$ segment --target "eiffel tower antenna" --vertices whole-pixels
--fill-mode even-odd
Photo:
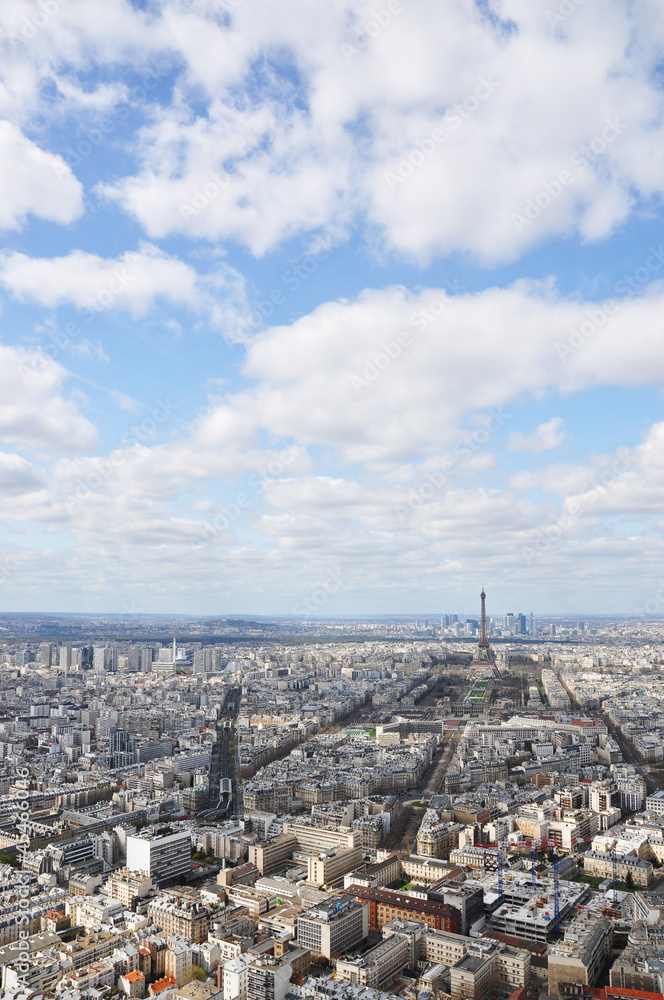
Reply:
[[[480,636],[475,656],[469,670],[468,679],[472,679],[479,674],[489,673],[494,677],[500,678],[500,672],[496,663],[495,656],[488,639],[486,617],[486,606],[485,608],[486,595],[483,586],[480,597],[481,606]]]

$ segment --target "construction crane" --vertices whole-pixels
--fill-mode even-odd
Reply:
[[[501,906],[503,902],[503,851],[501,842],[497,842],[498,870],[498,905]]]
[[[560,928],[560,904],[559,881],[558,848],[554,844],[553,851],[554,875],[554,909],[555,931],[555,938],[558,940]]]
[[[536,848],[541,845],[541,841],[533,839],[531,842],[531,884],[534,889],[537,884],[536,861]]]

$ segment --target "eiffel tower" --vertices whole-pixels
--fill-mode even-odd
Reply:
[[[473,679],[475,676],[485,674],[489,671],[492,677],[500,678],[500,672],[495,659],[495,655],[490,645],[487,634],[485,602],[486,596],[483,588],[481,594],[481,613],[480,636],[476,653],[469,670],[468,679]]]

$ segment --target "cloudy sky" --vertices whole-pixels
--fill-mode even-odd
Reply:
[[[657,608],[664,591],[664,226],[663,6],[660,0],[52,0],[8,0],[0,15],[0,606],[5,610],[299,614],[437,613],[473,609],[483,583],[493,612],[628,612]]]

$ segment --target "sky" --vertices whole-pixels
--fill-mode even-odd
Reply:
[[[663,4],[655,0],[7,0],[0,11],[0,604],[3,611],[297,615],[432,614],[475,610],[484,584],[489,612],[664,614],[664,227]]]

